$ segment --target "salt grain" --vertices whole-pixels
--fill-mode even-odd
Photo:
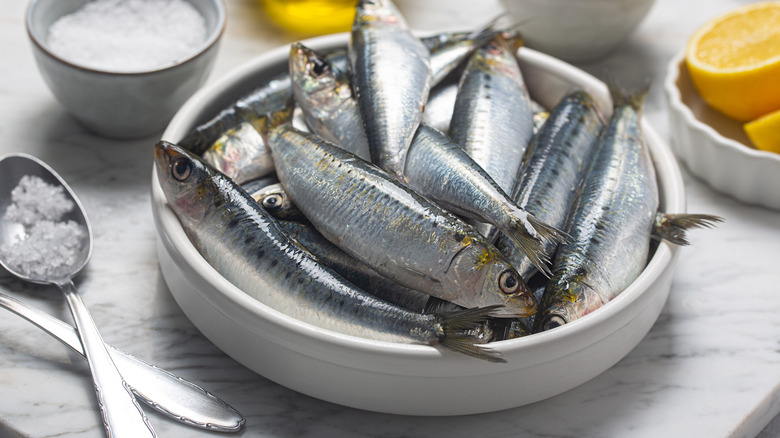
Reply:
[[[184,0],[96,0],[86,4],[74,13],[61,17],[49,28],[48,43],[50,50],[58,56],[85,67],[115,72],[134,72],[151,70],[171,65],[194,54],[206,39],[206,22],[196,9]]]
[[[11,203],[4,214],[5,220],[24,225],[25,235],[14,241],[0,247],[0,255],[8,266],[17,271],[39,278],[51,278],[76,262],[82,247],[82,240],[87,232],[84,227],[71,220],[62,220],[64,216],[75,208],[75,203],[66,196],[63,187],[48,184],[39,177],[25,175],[11,194]]]

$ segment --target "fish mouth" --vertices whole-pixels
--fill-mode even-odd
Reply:
[[[534,295],[530,292],[524,293],[526,292],[505,299],[503,305],[492,312],[491,313],[492,316],[501,317],[525,317],[535,315],[538,308],[538,304]]]
[[[179,146],[164,140],[160,140],[155,144],[154,151],[154,157],[155,161],[159,163],[163,167],[175,157],[180,155],[184,155],[180,152]]]
[[[154,153],[154,157],[156,161],[160,162],[161,160],[169,158],[171,155],[171,148],[172,144],[166,141],[162,140],[155,144]]]

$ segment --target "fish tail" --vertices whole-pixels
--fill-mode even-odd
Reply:
[[[502,305],[488,306],[463,310],[439,315],[439,319],[443,332],[439,337],[439,344],[448,349],[473,357],[495,363],[506,363],[506,361],[498,352],[477,344],[484,341],[479,338],[477,334],[489,315]]]
[[[491,20],[481,27],[468,34],[465,39],[474,41],[476,46],[481,46],[488,42],[496,34],[502,32],[496,28],[498,24],[508,13],[504,12]]]
[[[608,80],[608,85],[613,104],[615,107],[624,106],[629,106],[635,109],[639,113],[641,113],[648,94],[651,82],[647,81],[637,89],[630,91],[617,84],[614,80]]]
[[[657,213],[653,230],[653,237],[660,240],[665,240],[678,245],[684,246],[690,243],[687,239],[686,231],[695,228],[712,228],[717,223],[723,222],[723,218],[718,216],[702,214],[671,214]]]
[[[550,254],[547,254],[548,243],[555,244],[567,240],[568,236],[560,230],[545,223],[532,215],[528,214],[527,221],[522,221],[517,219],[513,220],[511,229],[505,231],[505,234],[517,245],[520,250],[542,274],[549,278],[552,274],[549,267],[550,263]],[[529,224],[533,231],[528,229]]]

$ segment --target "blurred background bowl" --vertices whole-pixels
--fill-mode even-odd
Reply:
[[[218,50],[218,44],[226,23],[226,15],[223,0],[187,0],[204,18],[207,30],[205,42],[192,55],[169,66],[140,72],[120,73],[100,70],[77,65],[52,53],[47,47],[48,30],[56,20],[81,8],[89,0],[32,0],[27,11],[26,24],[35,59],[41,74],[58,101],[77,119],[90,130],[101,135],[117,138],[139,138],[161,132],[176,111],[205,81],[209,74]]]
[[[668,296],[675,267],[680,254],[677,249],[662,242],[654,249],[642,274],[616,298],[590,314],[554,330],[490,344],[508,363],[491,363],[431,346],[372,341],[319,328],[269,307],[250,297],[225,279],[195,249],[166,200],[154,171],[152,178],[152,208],[158,235],[157,250],[163,276],[178,305],[198,329],[219,348],[248,368],[280,384],[313,397],[360,409],[408,415],[458,415],[502,410],[542,400],[578,386],[610,368],[639,343],[657,319]],[[163,134],[163,139],[174,143],[261,83],[288,69],[289,46],[282,46],[252,60],[197,92],[178,112]],[[611,104],[606,85],[585,72],[563,62],[525,47],[519,50],[519,62],[532,97],[549,109],[574,88],[591,92],[600,110],[610,114]],[[655,166],[660,187],[662,211],[673,213],[685,212],[685,195],[681,174],[671,151],[645,119],[641,125]],[[303,41],[307,46],[319,50],[345,48],[348,38],[345,33]]]
[[[625,40],[643,20],[652,7],[654,0],[500,0],[513,18],[523,36],[528,47],[568,61],[583,61],[594,60],[607,54]]]
[[[683,51],[673,58],[668,65],[664,88],[667,101],[673,151],[691,172],[719,191],[745,202],[780,210],[780,154],[754,149],[744,131],[742,123],[726,116],[709,106],[700,96],[692,81],[685,63]]]

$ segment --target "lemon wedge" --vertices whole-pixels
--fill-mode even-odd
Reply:
[[[753,120],[780,108],[780,2],[761,2],[748,4],[711,20],[696,31],[688,41],[685,56],[690,75],[701,97],[712,107],[732,118],[741,121]]]
[[[743,127],[745,132],[753,144],[758,149],[778,153],[780,153],[780,110],[779,110],[747,123]]]

